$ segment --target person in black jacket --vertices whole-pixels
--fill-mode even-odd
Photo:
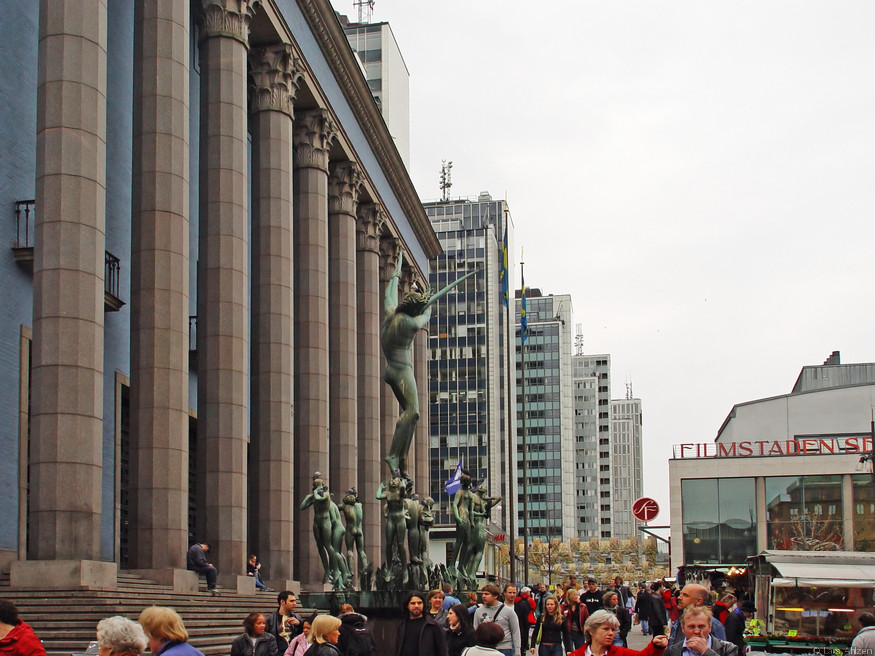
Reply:
[[[634,607],[634,611],[638,616],[642,631],[642,635],[648,635],[651,633],[650,626],[651,607],[650,596],[646,586],[642,584],[636,598],[636,602]]]
[[[230,652],[231,656],[277,656],[277,645],[274,636],[266,632],[266,618],[259,613],[250,613],[244,620],[243,624],[245,631],[232,642]]]
[[[338,617],[341,622],[339,639],[337,645],[342,656],[374,656],[377,652],[376,645],[372,634],[366,625],[367,617],[355,611],[351,604],[342,604],[339,609],[340,613]]]
[[[649,596],[650,606],[650,626],[652,634],[655,636],[664,634],[668,621],[665,605],[661,594],[662,582],[656,581],[651,586],[651,591]]]
[[[424,612],[424,594],[417,592],[411,592],[406,596],[403,608],[405,616],[399,624],[396,643],[396,656],[447,656],[447,646],[445,632],[435,620]]]
[[[537,651],[538,656],[563,656],[563,645],[568,637],[566,631],[566,623],[563,617],[557,597],[551,595],[545,598],[543,612],[536,622],[532,636],[532,646],[531,653]]]
[[[449,656],[460,656],[466,647],[474,646],[474,631],[472,623],[471,615],[463,604],[455,604],[448,609],[447,620],[449,628],[447,632],[447,650]]]
[[[739,653],[743,654],[745,649],[745,643],[743,635],[746,624],[746,620],[752,617],[756,611],[755,605],[750,601],[743,601],[727,615],[725,627],[726,631],[726,639],[738,647]]]

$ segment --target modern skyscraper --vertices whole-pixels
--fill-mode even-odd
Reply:
[[[409,72],[389,23],[385,22],[371,23],[351,23],[346,16],[340,15],[339,17],[350,45],[360,59],[365,77],[405,166],[410,169],[410,147]]]
[[[518,495],[520,536],[524,535],[524,525],[528,526],[528,538],[559,538],[567,540],[577,536],[575,504],[569,502],[575,490],[574,416],[572,386],[572,304],[570,295],[543,295],[539,289],[529,287],[526,292],[528,331],[524,355],[518,328],[516,341],[517,371],[517,425],[519,438],[517,464],[520,469]],[[521,299],[517,291],[516,314],[519,327]],[[523,452],[526,462],[523,470]]]
[[[612,487],[610,397],[610,374],[611,360],[609,354],[582,355],[578,354],[573,357],[574,381],[574,444],[576,536],[582,539],[612,537]]]
[[[612,509],[612,537],[627,539],[637,535],[637,523],[632,514],[632,503],[642,495],[642,481],[643,477],[641,448],[642,428],[642,400],[632,397],[630,384],[625,399],[611,401],[611,423]]]
[[[500,510],[493,511],[492,521],[508,531],[512,510],[507,502],[512,496],[506,464],[514,462],[508,455],[508,427],[514,425],[510,415],[514,391],[509,382],[509,341],[513,338],[511,318],[502,300],[501,264],[503,260],[502,246],[506,230],[512,244],[513,224],[506,202],[484,192],[476,199],[428,203],[423,206],[443,248],[443,253],[429,262],[429,282],[433,290],[440,289],[469,272],[476,270],[480,272],[451,291],[434,305],[429,330],[429,413],[422,418],[429,421],[431,495],[437,502],[436,524],[453,525],[449,498],[443,487],[460,462],[477,483],[485,481],[491,494],[504,497]]]

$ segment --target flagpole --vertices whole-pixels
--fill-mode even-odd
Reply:
[[[522,286],[521,303],[522,314],[521,319],[521,430],[522,465],[523,514],[524,569],[523,576],[523,584],[528,585],[529,567],[529,529],[528,524],[527,457],[526,416],[526,359],[527,323],[525,295],[526,291],[524,279],[524,262],[520,261]]]

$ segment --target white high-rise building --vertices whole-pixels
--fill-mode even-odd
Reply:
[[[525,367],[517,366],[517,424],[519,433],[519,488],[518,493],[520,536],[524,535],[527,524],[529,538],[558,538],[568,540],[577,536],[575,508],[569,501],[574,493],[574,427],[572,367],[572,304],[570,295],[543,295],[539,289],[529,288],[526,292],[527,298],[528,338],[526,342]],[[517,363],[522,360],[519,328],[521,298],[516,298],[517,335]],[[525,449],[526,457],[525,478],[522,470],[523,417],[525,421]],[[523,392],[519,372],[525,370],[525,388]]]
[[[410,141],[409,72],[389,23],[385,22],[369,23],[351,23],[346,16],[338,15],[352,49],[358,55],[366,79],[406,168],[410,170]]]
[[[613,537],[611,429],[610,411],[611,403],[610,375],[611,359],[609,354],[577,355],[573,357],[574,379],[574,464],[576,536],[581,539]]]
[[[611,400],[612,511],[612,537],[627,539],[637,535],[637,523],[632,514],[632,503],[642,495],[642,461],[641,448],[642,426],[642,405],[640,399],[632,398],[630,387],[624,400]]]

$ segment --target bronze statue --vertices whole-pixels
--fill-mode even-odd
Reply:
[[[356,488],[350,488],[342,500],[341,510],[346,523],[346,545],[350,570],[352,570],[352,558],[355,553],[358,563],[359,587],[364,590],[370,590],[370,567],[365,553],[362,526],[362,505],[358,498]]]
[[[381,343],[387,362],[387,367],[384,374],[384,381],[389,384],[400,406],[400,413],[394,432],[389,452],[385,459],[393,477],[397,475],[409,480],[407,458],[416,425],[420,416],[417,388],[411,358],[411,346],[417,332],[428,324],[431,314],[431,305],[454,287],[478,271],[469,273],[432,295],[429,290],[423,292],[411,291],[399,302],[398,295],[403,256],[399,255],[395,270],[387,285],[384,297],[384,317],[381,329]]]
[[[302,510],[312,506],[314,511],[313,530],[318,552],[324,569],[323,583],[333,582],[335,589],[344,589],[348,585],[350,577],[345,558],[341,551],[345,531],[341,522],[339,509],[332,499],[327,486],[321,477],[321,472],[314,472],[311,493],[305,497],[300,506]]]
[[[387,572],[391,572],[396,557],[405,573],[406,580],[407,554],[404,544],[407,514],[404,499],[406,487],[404,480],[399,476],[394,476],[389,480],[381,483],[376,494],[377,499],[386,501],[386,507],[384,511],[385,525],[384,549]]]
[[[429,556],[429,532],[435,521],[434,510],[433,512],[434,498],[427,496],[419,502],[419,544],[420,552],[419,557],[424,567],[429,567],[433,564]]]
[[[472,479],[469,473],[463,471],[459,479],[460,487],[453,497],[452,510],[456,526],[456,538],[450,558],[447,565],[451,574],[465,575],[464,567],[467,562],[469,552],[471,548],[471,507],[473,494],[471,490]],[[462,588],[462,581],[457,581],[458,587]]]
[[[485,532],[486,522],[489,516],[491,508],[501,502],[502,498],[488,496],[486,485],[481,483],[471,498],[470,515],[471,519],[470,542],[471,546],[467,555],[467,561],[463,568],[466,575],[469,579],[474,580],[485,550],[486,537]]]

